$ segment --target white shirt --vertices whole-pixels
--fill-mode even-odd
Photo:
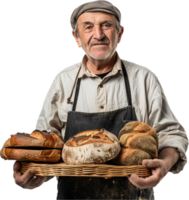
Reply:
[[[128,106],[128,99],[127,99],[123,73],[122,71],[120,58],[118,57],[112,71],[102,79],[96,75],[89,72],[86,66],[87,58],[85,55],[82,62],[69,67],[60,72],[55,79],[46,97],[43,107],[36,125],[36,129],[49,131],[57,133],[64,139],[68,113],[72,108],[73,104],[68,104],[67,100],[70,96],[79,68],[81,67],[79,74],[79,78],[82,78],[79,93],[76,109],[76,111],[91,113],[98,112],[103,112],[115,110]],[[170,147],[176,148],[180,154],[180,158],[170,171],[174,173],[180,172],[183,168],[187,161],[185,152],[186,152],[188,145],[188,140],[185,131],[172,112],[169,106],[161,86],[157,78],[149,69],[127,61],[123,60],[128,76],[131,90],[132,104],[135,108],[137,120],[148,124],[155,129],[158,134],[159,140],[159,153],[163,148]],[[75,88],[71,100],[73,103],[74,99]]]

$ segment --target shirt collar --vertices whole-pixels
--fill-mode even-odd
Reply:
[[[86,64],[88,59],[87,60],[87,56],[85,55],[82,60],[80,73],[79,74],[78,78],[93,77],[97,77],[96,75],[88,71]],[[116,73],[121,73],[119,74],[123,75],[121,63],[121,60],[117,52],[116,51],[117,55],[117,60],[112,70],[109,75],[112,76],[118,74]]]

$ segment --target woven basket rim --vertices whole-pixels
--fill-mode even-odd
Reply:
[[[33,169],[36,171],[36,175],[41,176],[67,176],[88,177],[102,177],[106,178],[117,177],[125,177],[134,173],[142,177],[146,177],[151,175],[150,170],[142,165],[126,166],[121,166],[106,164],[98,164],[72,165],[68,165],[64,163],[48,164],[46,163],[22,162],[22,166],[21,171],[23,173],[27,171],[29,169]]]

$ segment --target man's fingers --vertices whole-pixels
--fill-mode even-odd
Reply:
[[[48,177],[42,177],[43,182],[45,182],[46,181]]]
[[[26,183],[29,179],[35,175],[35,171],[33,170],[27,170],[22,176],[22,180]]]
[[[134,185],[139,188],[143,189],[150,188],[154,187],[159,183],[160,179],[157,175],[153,175],[149,177],[145,178],[141,178],[135,174],[133,174],[129,177],[129,181]]]
[[[133,174],[128,178],[131,183],[137,187],[141,189],[146,189],[146,187],[145,186],[140,184],[139,181],[140,177],[139,177],[135,174]]]
[[[41,177],[36,181],[36,185],[39,186],[48,178],[46,177]]]
[[[14,163],[13,170],[15,172],[16,172],[20,171],[21,167],[21,163],[17,161]]]
[[[144,159],[142,162],[143,165],[148,168],[157,168],[161,166],[160,163],[161,162],[157,159],[152,160],[148,159]]]
[[[13,169],[14,173],[13,176],[16,180],[16,177],[21,176],[21,172],[20,171],[21,167],[21,163],[17,161],[14,163]]]
[[[137,187],[142,189],[155,187],[160,181],[164,176],[167,173],[164,173],[163,166],[163,162],[161,160],[157,159],[149,160],[150,159],[146,159],[142,161],[143,166],[144,166],[152,170],[152,175],[146,178],[141,178],[138,176],[134,174],[129,177],[129,181],[134,185]]]
[[[20,170],[21,168],[21,163],[17,161],[16,161],[13,166],[13,177],[15,180],[15,182],[22,183],[26,183],[31,177],[35,175],[35,171],[33,170],[29,170],[29,169],[23,174],[22,175]]]
[[[27,188],[32,189],[38,187],[43,184],[43,183],[46,179],[47,177],[34,176],[30,178],[25,185],[24,188]]]
[[[22,175],[20,171],[21,167],[21,163],[17,161],[14,164],[13,171],[14,169],[14,177],[16,184],[22,187],[22,188],[31,189],[38,187],[43,184],[43,183],[47,178],[48,177],[44,177],[36,176],[35,173],[36,173],[35,170],[28,170]]]

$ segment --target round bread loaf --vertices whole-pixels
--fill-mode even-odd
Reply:
[[[11,135],[11,138],[6,141],[0,153],[1,157],[6,160],[28,161],[35,162],[56,162],[60,161],[61,157],[62,149],[64,145],[64,142],[57,134],[44,131],[34,130],[31,134],[23,133],[18,133],[14,135]]]
[[[158,156],[158,137],[156,131],[151,127],[147,124],[140,122],[135,122],[137,121],[133,122],[130,122],[125,125],[120,132],[118,136],[122,149],[118,156],[114,159],[112,161],[113,164],[124,165],[128,165],[126,166],[133,165],[141,165],[143,159],[148,159],[157,158]]]
[[[83,132],[77,134],[73,137],[68,140],[64,146],[64,148],[62,154],[63,159],[66,164],[74,164],[72,165],[81,164],[95,164],[104,163],[107,161],[112,159],[117,156],[121,149],[119,142],[116,136],[113,134],[104,129],[99,129],[101,130],[91,130]]]

